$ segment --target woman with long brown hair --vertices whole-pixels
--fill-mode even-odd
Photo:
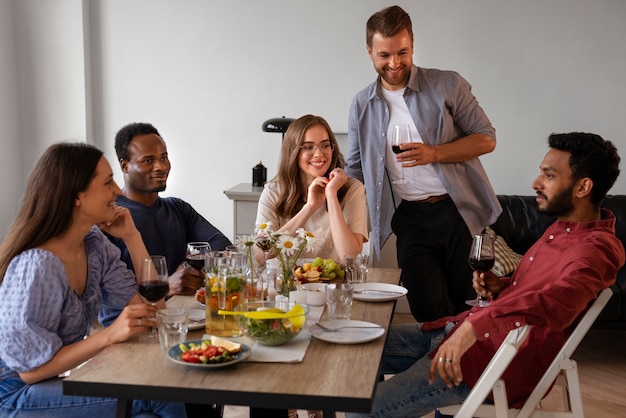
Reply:
[[[135,276],[120,259],[120,252],[105,236],[98,226],[115,236],[124,240],[135,262],[139,263],[148,253],[127,209],[114,205],[120,190],[113,179],[111,167],[99,149],[83,143],[71,144],[65,143],[50,146],[40,159],[32,172],[24,199],[15,220],[0,247],[0,415],[12,417],[44,416],[59,417],[114,416],[118,401],[108,398],[95,398],[63,395],[61,374],[81,364],[109,345],[126,340],[154,326],[155,309],[143,301],[137,292]],[[185,405],[163,402],[133,401],[133,414],[148,412],[164,417],[185,417]],[[109,326],[90,336],[90,328],[96,321],[102,307],[123,309],[118,318]]]
[[[336,139],[329,125],[321,116],[305,115],[292,122],[285,134],[277,176],[265,185],[259,201],[256,223],[272,222],[274,229],[278,231],[295,233],[298,228],[303,228],[315,235],[315,247],[306,256],[319,256],[323,258],[332,258],[342,263],[346,255],[356,255],[362,251],[363,242],[367,241],[368,234],[367,217],[364,188],[358,180],[348,178],[343,170],[344,160]]]

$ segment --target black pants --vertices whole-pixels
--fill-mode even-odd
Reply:
[[[396,243],[398,266],[402,269],[401,281],[408,290],[407,296],[412,315],[421,323],[461,312],[468,309],[465,300],[475,298],[476,294],[472,286],[472,271],[468,264],[468,257],[471,244],[471,234],[452,200],[448,199],[434,203],[402,201],[394,214],[392,221],[392,229],[398,238]]]

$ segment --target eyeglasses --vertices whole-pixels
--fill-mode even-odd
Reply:
[[[328,154],[332,152],[334,148],[333,144],[331,142],[327,141],[317,145],[310,143],[304,144],[300,146],[300,148],[303,152],[303,153],[311,155],[314,154],[315,150],[318,149],[324,154]]]

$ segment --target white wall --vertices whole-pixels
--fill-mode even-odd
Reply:
[[[268,177],[275,175],[281,135],[261,132],[261,124],[266,118],[314,113],[324,116],[336,131],[346,131],[349,103],[356,92],[375,79],[375,73],[365,51],[365,21],[374,12],[393,3],[379,0],[319,0],[311,3],[282,0],[249,1],[167,0],[86,0],[82,2],[86,19],[70,11],[57,23],[30,26],[17,32],[37,38],[40,45],[49,37],[63,43],[52,48],[56,52],[83,47],[63,30],[85,24],[86,62],[75,64],[87,73],[86,108],[76,119],[87,118],[90,141],[102,147],[115,167],[113,140],[116,130],[130,121],[152,121],[167,141],[173,165],[167,192],[188,201],[227,235],[232,236],[232,205],[222,191],[240,182],[250,182],[252,166],[261,159],[268,168]],[[626,38],[626,3],[621,0],[531,0],[520,2],[489,0],[408,0],[396,2],[412,15],[416,44],[414,61],[419,65],[457,70],[471,82],[474,92],[494,123],[499,138],[496,152],[482,158],[497,193],[529,194],[540,160],[547,150],[546,137],[552,132],[580,130],[594,132],[614,141],[626,157],[626,82],[623,73],[626,63],[623,45]],[[52,103],[69,101],[73,109],[76,92],[63,82],[54,94],[39,93],[48,117],[35,119],[38,136],[52,120],[65,119],[63,109],[57,110]],[[29,68],[35,79],[52,77],[45,67],[56,61],[42,49],[45,59]],[[29,100],[20,112],[21,116],[40,109],[38,102]],[[60,133],[48,132],[50,136],[72,138],[77,134],[71,125]],[[626,173],[611,192],[626,194]],[[26,9],[29,15],[42,13],[33,7]],[[55,0],[77,6],[78,0]],[[3,210],[0,226],[9,223]],[[23,43],[14,41],[21,52]]]
[[[0,95],[0,117],[2,140],[2,150],[0,154],[0,190],[2,197],[0,216],[0,236],[4,236],[15,215],[22,198],[28,176],[34,164],[44,150],[52,143],[62,141],[84,141],[86,136],[84,59],[83,52],[82,0],[0,0],[0,84],[2,91]]]

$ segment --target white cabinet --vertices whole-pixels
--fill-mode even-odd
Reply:
[[[233,229],[234,239],[242,235],[249,235],[253,234],[255,225],[258,203],[263,187],[253,187],[251,183],[241,183],[223,192],[233,201]]]

